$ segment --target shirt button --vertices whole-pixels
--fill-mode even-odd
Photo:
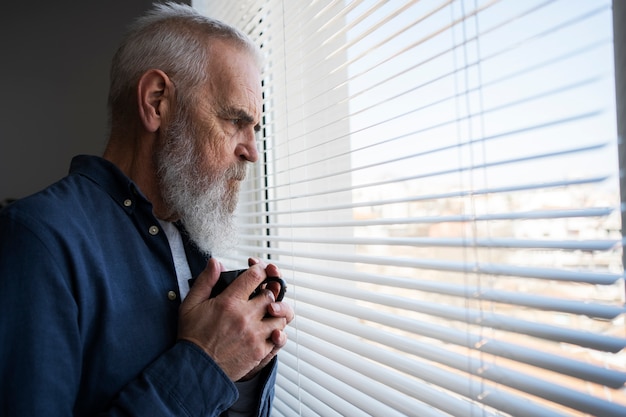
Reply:
[[[149,233],[154,236],[155,234],[156,236],[159,232],[159,228],[156,226],[151,226],[149,229]]]
[[[125,207],[130,207],[132,204],[132,200],[130,199],[126,199],[123,203]]]
[[[172,291],[169,291],[167,295],[169,300],[172,301],[174,301],[177,297],[177,296],[176,292],[171,290]]]

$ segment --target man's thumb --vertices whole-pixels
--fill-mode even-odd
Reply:
[[[189,299],[194,304],[202,302],[208,299],[214,286],[218,281],[220,273],[223,268],[220,262],[219,262],[214,258],[210,258],[205,269],[199,274],[197,278],[190,280],[190,290],[186,298]]]

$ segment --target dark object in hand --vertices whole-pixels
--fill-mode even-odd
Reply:
[[[225,271],[221,273],[219,278],[212,290],[210,298],[216,297],[218,295],[240,275],[248,269],[241,269],[239,270]],[[280,289],[275,298],[277,302],[281,301],[284,297],[287,287],[286,283],[282,278],[271,276],[265,279],[253,292],[248,299],[251,299],[260,293],[269,283],[274,282],[278,283],[280,285]],[[195,279],[189,279],[190,288],[193,284]]]

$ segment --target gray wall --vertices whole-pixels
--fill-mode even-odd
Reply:
[[[0,136],[0,202],[8,198],[19,198],[35,192],[65,175],[73,155],[81,153],[101,154],[106,140],[108,73],[110,60],[128,24],[151,6],[153,0],[55,0],[13,0],[4,2],[0,14]]]

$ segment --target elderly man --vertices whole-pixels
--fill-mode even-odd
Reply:
[[[0,414],[4,416],[166,416],[269,415],[274,389],[277,351],[286,344],[285,326],[294,318],[290,305],[276,301],[273,289],[264,289],[257,297],[248,297],[269,276],[279,276],[278,268],[251,258],[248,269],[217,297],[209,297],[223,267],[209,253],[232,238],[232,214],[236,206],[239,183],[244,178],[247,164],[257,160],[255,137],[261,118],[260,61],[258,49],[240,32],[220,22],[199,15],[189,6],[167,4],[158,6],[136,22],[113,58],[109,99],[111,133],[103,158],[82,155],[73,159],[68,176],[39,193],[10,205],[0,215]]]

